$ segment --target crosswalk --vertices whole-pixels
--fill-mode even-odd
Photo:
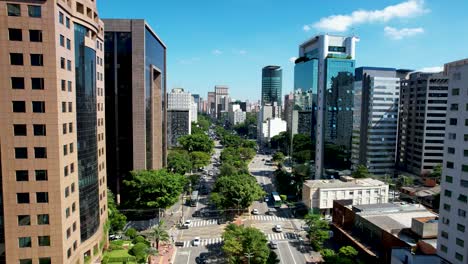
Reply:
[[[283,217],[274,216],[270,215],[250,215],[249,218],[251,220],[268,221],[287,221],[291,220],[291,219]]]
[[[200,227],[212,225],[216,225],[217,223],[217,219],[209,219],[205,220],[192,220],[190,227]]]
[[[287,233],[276,233],[266,234],[268,241],[272,241],[272,240],[276,241],[289,240],[299,239],[299,235],[293,233],[289,233],[285,232]],[[221,246],[224,240],[220,237],[216,237],[218,238],[201,239],[200,242],[200,246],[206,246],[210,245],[217,246],[215,245]],[[191,247],[195,247],[197,246],[193,246],[193,241],[189,240],[191,241],[180,241],[180,243],[183,243],[183,247],[182,245],[180,246],[184,248]]]

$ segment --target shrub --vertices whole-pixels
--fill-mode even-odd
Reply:
[[[134,228],[130,228],[126,230],[125,234],[126,236],[132,238],[130,239],[134,239],[138,234],[137,230]]]
[[[146,238],[140,235],[139,235],[135,237],[132,242],[134,244],[143,243],[149,246],[151,244],[145,239]]]

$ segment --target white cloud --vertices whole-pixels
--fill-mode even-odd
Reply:
[[[217,56],[222,54],[224,52],[220,51],[222,50],[216,49],[212,51],[212,55],[213,54]]]
[[[240,50],[238,53],[241,55],[246,55],[247,53],[247,51],[245,50]]]
[[[396,18],[405,18],[414,17],[429,12],[429,10],[424,7],[424,0],[409,0],[399,4],[388,6],[380,10],[358,10],[346,15],[334,15],[320,19],[320,20],[312,25],[306,25],[302,28],[306,31],[310,30],[310,26],[322,31],[343,32],[348,30],[353,26],[359,24],[379,22],[386,22]]]
[[[416,71],[419,72],[423,72],[434,73],[441,72],[445,69],[444,68],[443,66],[434,66],[432,67],[425,67],[418,70]]]
[[[200,58],[196,57],[191,57],[193,58],[184,59],[180,59],[178,60],[179,64],[188,65],[194,64],[196,62],[200,61]]]
[[[311,27],[308,25],[304,25],[303,28],[304,32],[305,30],[306,32],[311,30]]]
[[[289,57],[289,62],[294,63],[297,58],[298,57],[291,57],[290,59]]]
[[[384,28],[384,31],[385,35],[395,40],[400,40],[406,37],[410,37],[415,35],[424,33],[424,29],[420,27],[416,28],[404,28],[398,29],[391,27],[388,26]]]

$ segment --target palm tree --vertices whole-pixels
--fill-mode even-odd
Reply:
[[[167,231],[163,229],[164,221],[160,221],[158,225],[152,228],[152,235],[154,239],[156,242],[156,248],[159,249],[159,242],[161,241],[165,242],[169,241],[169,235]]]

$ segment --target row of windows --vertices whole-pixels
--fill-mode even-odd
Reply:
[[[71,81],[61,80],[61,90],[64,91],[72,92],[73,88],[72,90],[72,83]]]
[[[62,113],[66,113],[67,111],[67,105],[68,107],[68,112],[71,112],[69,113],[73,112],[73,103],[71,102],[62,102]]]
[[[10,53],[10,64],[19,66],[24,65],[24,61],[23,54],[21,53]],[[30,54],[30,62],[31,66],[44,66],[43,54]]]
[[[9,35],[9,40],[12,41],[23,41],[23,34],[22,29],[13,28],[9,28],[8,31]],[[43,35],[42,30],[29,30],[29,41],[32,42],[42,42],[43,40]]]
[[[68,144],[63,145],[63,151],[64,156],[68,155],[68,153],[72,154],[74,151],[74,144],[72,143]]]
[[[456,118],[450,118],[449,120],[449,124],[455,126],[458,124],[458,119]],[[468,126],[468,119],[465,119],[465,126]]]
[[[72,71],[72,64],[71,60],[66,60],[65,58],[61,57],[60,60],[60,65],[61,69],[65,69],[69,71]]]
[[[31,89],[34,90],[44,90],[45,87],[44,82],[44,78],[36,77],[32,77],[31,80]],[[11,77],[11,88],[14,89],[25,89],[25,78],[23,77]]]
[[[76,188],[75,187],[75,183],[70,184],[72,185],[66,187],[64,191],[65,198],[66,198],[71,194],[69,193],[74,193]]]
[[[16,177],[16,181],[29,181],[29,171],[27,170],[17,170],[15,171]],[[48,174],[47,170],[35,170],[34,173],[36,182],[37,181],[47,181],[48,179]]]
[[[63,130],[62,128],[63,135],[64,135],[68,133],[73,133],[73,123],[65,123],[61,125],[63,126]]]
[[[17,203],[20,204],[29,204],[30,202],[30,193],[17,193]],[[36,203],[48,203],[49,201],[49,197],[48,192],[36,192]]]
[[[102,88],[97,88],[97,92],[98,96],[103,96],[104,94],[104,89]]]
[[[65,45],[68,50],[71,50],[71,40],[69,38],[65,38],[65,36],[61,35],[59,37],[59,42],[60,46],[65,47]]]
[[[455,252],[455,258],[460,261],[463,261],[463,255],[457,252]],[[442,243],[440,248],[442,252],[447,253],[448,249],[445,245],[443,245]],[[461,244],[458,244],[459,243],[458,238],[457,238],[457,245],[461,246],[459,245]],[[462,244],[464,245],[464,240],[463,243],[459,242]]]
[[[446,163],[446,167],[450,169],[454,169],[455,167],[454,162],[447,161]],[[468,172],[468,165],[462,164],[461,167],[461,171],[464,172]]]
[[[27,136],[27,125],[25,124],[15,124],[13,125],[14,129],[14,136]],[[33,124],[33,132],[34,136],[46,136],[46,125],[44,124]]]
[[[15,158],[18,159],[28,159],[28,148],[26,147],[15,147]],[[43,159],[47,158],[47,148],[45,147],[34,147],[34,157],[37,159]]]
[[[31,237],[19,237],[19,248],[30,248],[32,245]],[[50,236],[38,236],[38,246],[50,246]]]
[[[17,17],[21,16],[21,8],[20,4],[7,4],[7,12],[8,16],[13,16]],[[33,5],[28,5],[28,16],[34,18],[41,18],[42,14],[42,11],[41,6]]]
[[[12,104],[12,109],[14,113],[25,113],[26,111],[26,102],[24,101],[13,101]],[[43,101],[32,101],[32,112],[35,113],[45,113],[45,102]]]
[[[74,173],[75,170],[74,163],[72,163],[69,165],[64,167],[64,177],[70,176],[68,175]]]
[[[70,23],[71,25],[70,19],[69,17],[65,17],[63,13],[59,11],[59,17],[58,15],[59,23],[61,23],[59,24],[66,25],[66,27],[70,29]]]
[[[103,80],[104,76],[102,73],[98,72],[97,73],[97,80],[99,81],[103,81],[104,79]]]
[[[31,221],[31,216],[29,215],[18,215],[18,226],[29,226],[32,224]],[[37,225],[49,225],[49,214],[38,214],[36,219],[38,220],[36,221]]]

